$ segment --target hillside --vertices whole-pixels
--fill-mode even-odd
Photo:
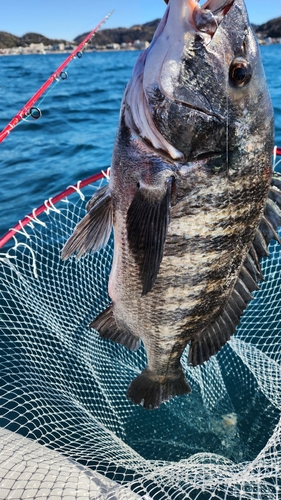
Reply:
[[[262,34],[264,38],[269,37],[276,38],[280,38],[281,36],[281,17],[280,17],[273,19],[261,25],[256,28],[256,32]]]
[[[123,28],[121,27],[113,29],[104,29],[98,32],[95,36],[92,41],[92,45],[105,45],[113,43],[117,43],[119,44],[133,42],[136,40],[146,41],[151,42],[154,33],[156,28],[159,23],[160,19],[155,20],[141,25],[135,25],[130,28]],[[85,33],[75,38],[75,43],[80,43],[85,37],[88,33]]]
[[[133,42],[136,40],[147,41],[151,42],[154,33],[160,19],[155,20],[142,25],[135,25],[130,28],[125,28],[105,29],[98,32],[93,39],[92,45],[106,45],[112,43],[116,43],[120,44],[124,43]],[[263,38],[281,38],[281,17],[278,17],[267,22],[259,26],[252,24],[254,31]],[[80,43],[87,34],[85,33],[75,38],[75,43]]]
[[[32,43],[42,43],[47,46],[52,45],[63,42],[66,43],[64,40],[50,39],[40,34],[34,33],[28,33],[21,37],[18,37],[9,33],[0,30],[0,49],[18,47],[22,46],[23,47],[28,47]]]

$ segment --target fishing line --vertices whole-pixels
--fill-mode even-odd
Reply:
[[[35,93],[24,106],[12,119],[0,133],[0,142],[2,142],[18,124],[31,118],[36,120],[40,118],[42,114],[40,107],[43,101],[50,92],[50,91],[59,81],[67,79],[68,75],[65,68],[69,67],[75,58],[81,58],[84,49],[91,41],[93,37],[100,28],[106,22],[113,12],[113,9],[103,19],[83,40],[63,62],[57,69]]]

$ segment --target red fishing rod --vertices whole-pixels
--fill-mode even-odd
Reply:
[[[39,108],[34,106],[39,99],[46,91],[52,84],[54,81],[59,79],[63,80],[67,78],[67,74],[65,71],[66,68],[75,57],[81,58],[82,52],[87,45],[92,39],[96,33],[112,14],[113,10],[85,37],[85,38],[73,51],[56,70],[33,96],[29,100],[24,106],[12,119],[7,125],[0,133],[0,143],[4,140],[14,128],[17,125],[24,119],[30,116],[35,119],[40,118],[41,112]]]

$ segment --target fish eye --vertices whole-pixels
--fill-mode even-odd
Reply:
[[[229,74],[230,80],[233,85],[237,87],[242,87],[246,86],[249,82],[251,78],[252,74],[252,70],[251,66],[247,60],[241,57],[236,57],[232,62],[230,67]]]

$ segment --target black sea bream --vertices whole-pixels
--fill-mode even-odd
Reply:
[[[257,43],[249,22],[243,0],[208,0],[201,8],[195,0],[170,0],[149,48],[139,56],[131,79],[124,93],[118,130],[113,154],[110,183],[96,193],[87,206],[88,213],[78,225],[63,249],[62,257],[66,259],[75,252],[79,256],[104,247],[114,226],[114,257],[109,282],[109,294],[113,303],[90,324],[101,335],[134,350],[143,342],[148,357],[148,366],[129,386],[127,398],[149,410],[174,396],[191,392],[180,362],[185,347],[189,344],[188,362],[194,366],[200,365],[221,349],[234,332],[258,282],[262,279],[259,260],[268,254],[267,245],[272,238],[279,239],[275,231],[281,222],[281,182],[276,173],[272,177],[273,113]]]

